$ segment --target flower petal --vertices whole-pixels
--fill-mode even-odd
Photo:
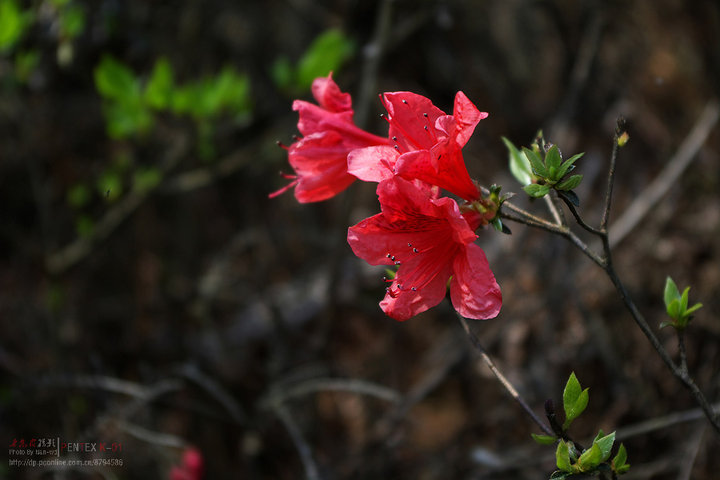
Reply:
[[[466,144],[480,120],[487,118],[488,112],[480,112],[477,108],[467,97],[462,91],[458,91],[455,97],[453,115],[456,122],[456,132],[455,140],[461,148]]]
[[[332,71],[327,78],[323,77],[319,77],[314,80],[311,87],[312,93],[314,97],[322,107],[331,112],[343,112],[352,110],[352,101],[349,93],[343,93],[335,82],[332,80]]]
[[[493,318],[498,315],[502,304],[502,297],[500,289],[490,268],[486,257],[483,251],[478,245],[471,244],[466,247],[464,254],[456,255],[453,266],[453,275],[450,285],[451,300],[455,309],[466,318],[479,319],[486,319]]]
[[[399,321],[404,321],[439,304],[445,298],[447,289],[447,283],[450,273],[450,264],[443,266],[442,270],[437,273],[430,282],[417,291],[408,290],[410,287],[398,294],[392,295],[388,292],[380,304],[381,309],[390,317]]]
[[[395,162],[399,155],[395,149],[386,145],[378,145],[354,150],[349,153],[347,159],[348,172],[361,180],[371,182],[380,182],[392,178]]]

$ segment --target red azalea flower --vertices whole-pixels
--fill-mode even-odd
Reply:
[[[272,198],[294,187],[297,200],[302,203],[326,200],[347,188],[357,178],[347,172],[347,155],[354,149],[389,143],[387,139],[374,135],[359,128],[353,122],[353,113],[350,94],[341,92],[330,73],[327,78],[316,78],[312,85],[312,92],[319,105],[300,100],[295,100],[292,109],[299,112],[298,130],[305,136],[288,147],[289,162],[297,175],[288,177],[294,179],[289,185],[271,194]]]
[[[456,94],[453,115],[447,115],[435,106],[425,97],[409,92],[393,92],[383,94],[383,102],[388,112],[387,119],[390,125],[389,136],[394,146],[375,146],[353,151],[348,157],[348,171],[362,180],[379,182],[395,175],[408,179],[417,179],[442,188],[470,201],[479,199],[480,193],[467,172],[461,150],[472,134],[478,122],[489,115],[484,112],[480,112],[461,91]]]
[[[203,472],[204,468],[202,455],[198,449],[192,447],[185,450],[183,454],[181,466],[174,466],[169,473],[169,480],[201,480],[203,477]]]
[[[450,284],[451,301],[458,312],[467,318],[480,319],[494,318],[499,312],[502,301],[501,292],[482,249],[473,242],[478,238],[474,231],[484,221],[474,210],[461,215],[457,202],[448,197],[438,198],[429,190],[401,178],[395,177],[378,184],[378,193],[382,212],[349,228],[348,241],[355,254],[373,265],[398,265],[397,273],[380,305],[386,314],[398,320],[406,320],[436,305],[445,297],[448,279],[452,277]]]

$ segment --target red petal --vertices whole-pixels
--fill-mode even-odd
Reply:
[[[488,113],[479,111],[476,106],[472,103],[462,91],[458,91],[455,98],[453,115],[457,124],[457,132],[455,140],[460,147],[464,146],[469,139],[479,121],[487,117]]]
[[[393,171],[395,163],[399,155],[395,149],[386,145],[378,145],[354,150],[347,156],[348,172],[363,181],[378,182],[392,178],[394,174]]]
[[[311,89],[314,97],[322,107],[331,112],[337,112],[352,111],[352,101],[349,93],[343,93],[338,86],[332,79],[332,71],[327,78],[319,77],[313,81]]]
[[[450,286],[451,299],[454,307],[460,314],[467,318],[478,319],[486,319],[493,318],[498,315],[502,304],[502,297],[500,289],[490,268],[483,250],[475,244],[469,244],[464,253],[455,257],[453,268],[453,275]]]

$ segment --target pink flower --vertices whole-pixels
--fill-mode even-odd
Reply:
[[[467,172],[461,150],[469,139],[479,121],[487,117],[487,113],[479,111],[461,91],[456,94],[453,115],[447,115],[435,106],[425,97],[409,92],[393,92],[383,94],[383,102],[388,112],[386,119],[390,123],[389,136],[393,145],[373,146],[351,152],[348,158],[348,171],[362,180],[379,182],[395,175],[408,179],[417,179],[444,189],[470,201],[480,198],[480,193]]]
[[[171,470],[169,476],[169,480],[201,480],[203,477],[203,472],[204,468],[202,455],[198,449],[191,447],[184,451],[182,459],[182,464],[179,466],[174,466]]]
[[[380,305],[384,312],[391,317],[403,321],[436,305],[445,297],[448,279],[450,279],[450,294],[453,307],[466,318],[481,319],[494,318],[499,312],[502,301],[501,292],[482,249],[474,243],[478,236],[473,231],[483,223],[481,216],[472,210],[462,214],[456,202],[448,197],[438,198],[431,189],[423,188],[402,178],[394,177],[379,184],[377,189],[382,212],[349,228],[348,241],[355,254],[373,265],[398,265],[397,273]]]
[[[298,128],[304,137],[296,141],[288,149],[289,162],[297,175],[288,177],[294,179],[289,185],[271,194],[272,198],[294,187],[297,200],[302,203],[325,200],[344,190],[354,181],[355,177],[347,172],[347,154],[355,149],[376,145],[387,145],[389,141],[358,128],[353,122],[353,113],[350,94],[341,92],[330,73],[327,78],[316,78],[312,85],[312,92],[319,105],[315,105],[301,100],[295,100],[292,109],[299,112]]]

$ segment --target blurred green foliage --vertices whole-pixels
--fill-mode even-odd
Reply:
[[[272,76],[277,86],[293,94],[307,91],[315,78],[325,76],[333,71],[337,71],[355,52],[355,43],[341,31],[336,29],[330,29],[317,36],[294,67],[286,57],[279,57],[274,63],[272,69]]]
[[[251,112],[250,83],[246,75],[237,73],[232,67],[228,66],[215,75],[181,85],[176,84],[172,67],[166,58],[158,58],[148,79],[145,83],[131,68],[109,55],[105,55],[95,69],[94,74],[96,88],[104,99],[104,109],[107,131],[110,136],[117,139],[146,134],[154,125],[154,112],[167,112],[180,116],[189,116],[197,123],[200,136],[212,136],[211,121],[223,114],[228,114],[237,119],[241,119]]]
[[[20,41],[26,30],[32,23],[34,16],[30,10],[22,11],[15,0],[0,0],[0,53],[4,53],[11,50]]]

